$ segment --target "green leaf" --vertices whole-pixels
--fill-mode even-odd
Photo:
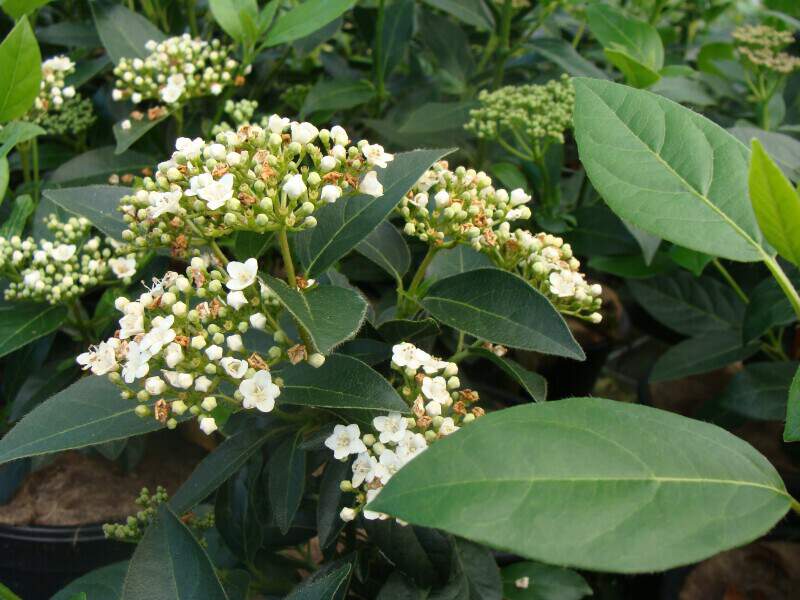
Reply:
[[[470,600],[501,600],[502,592],[502,582],[497,564],[491,551],[486,548],[463,539],[455,538],[453,548],[453,561],[461,577],[461,592],[458,596],[459,599]]]
[[[444,324],[484,340],[512,347],[583,360],[585,356],[563,319],[548,300],[539,292],[518,276],[498,269],[478,269],[437,281],[429,290],[421,304],[431,315]]]
[[[44,129],[32,123],[25,121],[13,121],[5,125],[0,130],[0,157],[6,157],[11,150],[18,144],[32,139],[46,133]]]
[[[17,349],[56,330],[66,318],[67,312],[65,306],[14,302],[0,302],[0,356],[4,356]]]
[[[679,333],[690,336],[716,331],[723,331],[741,328],[745,306],[732,289],[719,281],[709,277],[695,277],[684,271],[678,271],[670,275],[641,280],[631,280],[626,283],[634,298],[644,310],[660,323]]]
[[[386,169],[377,169],[378,178],[384,187],[384,195],[378,198],[365,195],[357,195],[340,198],[337,202],[324,206],[317,214],[318,223],[316,227],[294,235],[295,246],[310,276],[315,276],[325,271],[371,233],[391,213],[402,198],[435,161],[448,154],[450,150],[420,150],[398,154]]]
[[[128,561],[122,561],[96,569],[76,579],[63,588],[50,599],[53,600],[71,600],[75,594],[84,593],[92,600],[106,598],[110,600],[119,598],[128,566]]]
[[[793,378],[798,369],[798,362],[758,362],[749,364],[734,376],[719,399],[719,406],[751,419],[768,420],[783,420],[786,414],[787,399]]]
[[[472,348],[469,353],[489,360],[498,366],[508,375],[513,379],[518,382],[534,401],[539,402],[544,402],[547,398],[547,383],[546,379],[537,373],[528,370],[518,363],[510,359],[498,356],[492,351],[482,348]]]
[[[209,556],[184,523],[165,505],[160,505],[155,519],[146,530],[130,561],[120,600],[186,600],[200,598],[207,600],[227,600],[227,596],[221,585]]]
[[[25,194],[15,198],[12,210],[6,221],[0,227],[0,236],[9,238],[15,235],[20,236],[22,235],[29,218],[36,208],[33,200],[30,195]]]
[[[501,570],[504,598],[508,600],[580,600],[585,597],[593,594],[592,589],[580,574],[572,570],[539,562],[526,561],[515,563],[506,567]],[[518,586],[516,582],[526,577],[527,586]]]
[[[797,317],[788,299],[774,278],[770,276],[757,285],[750,294],[750,302],[746,308],[743,327],[743,340],[747,342],[760,336],[772,327],[787,325],[795,321]],[[795,287],[800,287],[800,274],[795,270],[787,269],[787,274]]]
[[[715,426],[649,407],[593,398],[574,398],[555,402],[528,404],[492,413],[434,444],[394,475],[368,509],[387,513],[414,524],[433,527],[535,560],[601,571],[642,572],[661,570],[697,561],[752,540],[767,532],[787,511],[792,501],[773,465],[746,442]]]
[[[786,423],[783,435],[784,441],[789,442],[800,441],[800,369],[798,369],[791,384],[788,397],[786,417]]]
[[[572,76],[580,76],[601,79],[608,79],[607,74],[585,58],[567,41],[560,38],[538,38],[530,41],[527,45],[548,60],[559,66],[565,72]]]
[[[0,44],[0,73],[4,73],[0,80],[0,123],[7,122],[22,116],[29,110],[40,90],[41,72],[41,57],[38,44],[27,18],[23,16]]]
[[[118,240],[122,240],[122,232],[128,228],[121,214],[117,209],[120,199],[131,192],[130,188],[118,186],[100,185],[57,189],[48,189],[43,192],[44,197],[73,215],[86,217],[98,229],[105,234]]]
[[[288,438],[276,449],[270,459],[268,486],[270,507],[276,524],[284,536],[288,532],[300,505],[305,488],[306,464],[306,453],[300,446],[303,438],[299,434]]]
[[[319,80],[308,93],[300,112],[300,117],[303,118],[317,111],[329,111],[333,112],[352,108],[368,102],[374,95],[374,88],[370,82],[363,80]]]
[[[340,511],[345,505],[345,498],[351,498],[353,494],[345,494],[341,489],[341,482],[352,477],[351,462],[347,461],[329,460],[325,467],[320,484],[319,493],[319,499],[317,505],[317,526],[320,548],[325,549],[335,542],[346,523],[340,518]]]
[[[489,257],[482,253],[465,244],[461,244],[451,249],[439,251],[431,262],[426,272],[426,278],[440,279],[478,269],[491,268],[494,266]]]
[[[615,7],[606,4],[592,3],[586,10],[588,26],[592,33],[601,43],[607,56],[625,75],[629,82],[634,83],[639,87],[643,87],[657,80],[664,61],[664,51],[663,44],[657,30],[647,22],[629,17]]]
[[[681,76],[665,76],[662,71],[662,77],[650,89],[654,92],[666,97],[676,102],[687,105],[699,107],[706,107],[716,105],[716,100],[707,90],[706,86],[699,80],[693,77]]]
[[[349,562],[334,570],[321,574],[318,572],[313,574],[298,585],[290,594],[285,597],[285,600],[333,600],[337,599],[342,591],[347,589],[348,582],[352,566]]]
[[[796,265],[800,265],[800,196],[780,169],[767,154],[759,141],[754,139],[751,145],[751,160],[749,174],[749,194],[757,220],[766,239],[782,257]]]
[[[14,19],[17,20],[24,15],[28,14],[52,1],[53,0],[2,0],[0,3],[0,7],[10,16]]]
[[[397,129],[398,134],[410,136],[430,136],[433,132],[462,131],[464,126],[469,120],[469,111],[475,107],[475,102],[431,102],[423,104],[411,111]]]
[[[136,401],[122,399],[118,388],[104,377],[91,376],[82,379],[40,404],[29,413],[7,434],[0,441],[0,464],[16,459],[89,446],[139,435],[160,429],[162,425],[155,418],[143,419],[135,415]]]
[[[192,508],[213,492],[246,462],[253,454],[259,450],[274,433],[273,429],[253,426],[244,429],[228,438],[213,451],[204,458],[178,490],[170,499],[169,504],[173,511],[178,514],[183,514]]]
[[[395,390],[381,375],[359,360],[349,356],[334,354],[326,358],[324,365],[316,369],[305,363],[289,366],[280,372],[285,383],[278,398],[278,403],[338,409],[350,409],[409,412],[409,408]]]
[[[265,48],[291,42],[310,35],[336,19],[353,6],[357,0],[307,0],[279,16],[263,41]]]
[[[240,43],[247,41],[253,41],[249,35],[245,23],[248,18],[252,21],[256,21],[259,16],[259,8],[256,0],[209,0],[209,7],[215,19],[220,26],[231,38]]]
[[[437,579],[436,566],[431,555],[426,550],[423,541],[421,528],[405,526],[393,520],[377,521],[364,520],[363,525],[370,540],[388,560],[394,566],[417,585],[423,587],[429,587]],[[452,545],[448,542],[443,545],[449,554]]]
[[[8,186],[10,175],[8,162],[6,156],[0,156],[0,206],[3,203]]]
[[[708,372],[747,358],[756,353],[759,349],[758,343],[742,344],[741,332],[733,330],[711,332],[685,340],[672,347],[659,357],[654,366],[650,376],[650,382],[674,380],[684,377]]]
[[[326,355],[338,345],[354,336],[363,322],[367,308],[367,304],[363,297],[353,289],[329,285],[318,285],[305,293],[289,287],[286,283],[268,275],[265,281],[279,301],[308,332],[317,350]]]
[[[411,256],[408,246],[404,238],[390,222],[384,221],[356,246],[355,250],[383,269],[393,277],[398,280],[402,279],[410,267]]]
[[[494,28],[495,22],[491,12],[486,5],[483,0],[423,0],[427,4],[451,15],[463,22],[482,30],[490,31]]]
[[[145,58],[149,53],[145,46],[148,41],[153,40],[160,43],[167,37],[145,17],[132,11],[120,4],[107,4],[92,0],[90,5],[98,34],[109,56],[116,65],[123,58]]]
[[[754,138],[762,144],[764,149],[770,157],[781,169],[786,176],[794,181],[798,181],[800,177],[800,141],[788,135],[772,131],[766,131],[757,127],[738,125],[727,130],[744,144],[749,146]]]
[[[717,125],[690,110],[660,96],[608,82],[578,78],[574,80],[576,88],[575,131],[581,160],[594,186],[609,205],[620,217],[643,229],[679,245],[701,252],[740,261],[757,261],[765,257],[761,234],[747,196],[746,176],[749,153],[746,147]]]
[[[36,28],[36,35],[37,39],[46,44],[62,46],[73,48],[86,48],[93,49],[98,47],[102,44],[97,33],[93,21],[62,21],[45,26]]]
[[[675,264],[662,253],[658,251],[649,265],[645,263],[644,257],[641,253],[631,256],[593,256],[588,259],[587,264],[591,269],[615,275],[629,280],[650,278],[662,274],[677,270]]]
[[[415,0],[395,0],[385,8],[384,22],[380,38],[381,46],[373,48],[373,56],[377,59],[374,66],[377,77],[384,78],[392,73],[394,69],[402,60],[406,50],[409,45],[414,32],[415,14]],[[379,40],[376,33],[376,45]]]
[[[382,322],[378,327],[378,332],[385,341],[390,344],[395,344],[405,341],[412,341],[416,339],[434,336],[439,333],[439,327],[435,320],[430,318],[420,320],[392,319]]]
[[[273,236],[272,234],[261,233],[249,231],[239,231],[236,235],[234,246],[234,254],[237,259],[243,261],[251,257],[256,258],[261,257],[272,244]]]
[[[61,165],[50,174],[47,181],[51,184],[56,184],[60,187],[85,183],[107,183],[109,175],[140,175],[142,169],[152,167],[156,161],[150,156],[130,150],[118,155],[115,152],[113,147],[109,146],[94,149],[78,155]]]
[[[669,249],[667,253],[672,260],[678,265],[699,277],[713,257],[709,255],[702,253],[680,246],[673,245]]]
[[[140,120],[128,119],[130,126],[127,130],[122,128],[121,122],[113,124],[113,132],[116,142],[115,155],[121,154],[127,150],[137,141],[154,127],[171,115],[165,111],[156,118],[152,119],[146,116]]]

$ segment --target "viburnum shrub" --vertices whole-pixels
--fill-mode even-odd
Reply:
[[[5,357],[2,397],[19,395],[22,372],[36,366],[46,383],[7,413],[14,424],[0,440],[0,467],[67,450],[99,451],[130,467],[142,450],[128,440],[155,432],[172,441],[191,439],[207,450],[185,481],[166,480],[139,495],[135,514],[103,528],[109,540],[136,544],[129,561],[89,573],[55,596],[75,598],[94,589],[110,589],[108,599],[425,598],[478,600],[580,598],[592,591],[575,569],[630,574],[673,569],[758,539],[799,506],[770,462],[749,444],[718,425],[637,403],[554,394],[542,372],[550,372],[561,387],[579,378],[578,366],[623,329],[622,303],[634,303],[675,334],[646,377],[668,381],[738,364],[720,404],[736,415],[747,409],[765,421],[786,416],[784,440],[800,441],[800,389],[791,330],[800,316],[800,205],[791,151],[772,159],[764,147],[793,148],[790,128],[766,130],[799,107],[779,104],[797,66],[786,26],[726,24],[731,43],[717,47],[716,11],[657,2],[650,7],[513,0],[414,3],[330,0],[209,2],[91,3],[87,11],[109,60],[82,49],[42,61],[29,10],[2,4],[18,20],[0,49],[0,68],[19,63],[30,76],[0,82],[0,190],[14,189],[0,228],[0,356]],[[709,107],[705,87],[729,77],[714,116],[731,130],[667,97]],[[670,61],[692,60],[694,66],[669,64],[658,24],[671,33]],[[53,169],[64,147],[80,155]],[[694,48],[698,27],[713,41]],[[43,37],[60,40],[56,22]]]

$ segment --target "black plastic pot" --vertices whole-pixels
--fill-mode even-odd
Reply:
[[[10,526],[0,525],[0,581],[24,600],[46,600],[72,580],[94,569],[129,558],[134,546],[106,539],[99,524],[70,527],[32,526]]]

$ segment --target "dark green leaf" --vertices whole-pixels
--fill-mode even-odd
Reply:
[[[126,151],[137,141],[154,127],[169,117],[169,113],[165,111],[153,120],[146,116],[140,120],[128,119],[130,126],[127,130],[122,128],[121,122],[113,125],[113,133],[116,140],[115,154],[119,155]]]
[[[106,4],[91,0],[90,4],[98,34],[109,56],[116,65],[123,58],[145,58],[149,52],[145,47],[146,43],[150,40],[161,42],[167,37],[145,17],[132,11],[120,4]]]
[[[415,18],[415,0],[395,0],[385,8],[383,28],[380,38],[381,46],[373,50],[373,56],[380,57],[374,67],[379,77],[384,78],[392,73],[394,69],[401,61],[413,35]],[[376,36],[376,44],[378,40]]]
[[[287,534],[300,505],[305,487],[306,465],[306,452],[298,446],[303,439],[299,434],[286,439],[275,451],[270,460],[268,486],[270,507],[276,523],[283,535]]]
[[[218,489],[215,499],[215,524],[226,545],[238,556],[245,560],[251,561],[265,542],[269,541],[270,536],[265,534],[265,527],[268,517],[268,503],[264,501],[265,494],[262,490],[262,481],[260,477],[263,465],[261,454],[257,453],[224,484]],[[275,528],[275,538],[279,535]]]
[[[379,548],[381,552],[391,563],[419,586],[428,587],[437,580],[436,567],[427,553],[418,535],[418,528],[402,525],[393,520],[375,521],[364,520],[363,524],[370,540]]]
[[[672,347],[659,357],[654,366],[650,376],[650,381],[666,381],[708,372],[747,358],[759,351],[759,345],[755,343],[743,344],[740,332],[735,330],[725,330],[712,332],[685,340]]]
[[[0,356],[4,356],[17,349],[56,330],[66,318],[68,312],[64,306],[13,302],[0,302]]]
[[[280,373],[285,383],[278,399],[279,403],[340,409],[352,409],[409,412],[408,407],[393,388],[382,376],[365,364],[355,358],[337,354],[333,354],[327,358],[324,365],[316,369],[303,362],[286,368]]]
[[[389,344],[395,344],[404,341],[410,341],[435,335],[439,333],[439,328],[435,320],[429,318],[419,320],[393,319],[381,323],[378,327],[378,331],[382,338]]]
[[[765,131],[757,127],[737,126],[727,130],[744,144],[750,146],[752,139],[757,139],[769,155],[778,165],[786,176],[795,181],[800,180],[800,141],[788,135],[772,131]]]
[[[786,423],[783,435],[784,441],[789,442],[800,441],[800,369],[798,369],[791,384],[787,402]]]
[[[395,571],[389,577],[378,593],[377,600],[427,600],[429,597],[427,589],[421,589],[414,584],[411,580],[399,571]]]
[[[127,229],[127,225],[117,208],[120,199],[131,192],[131,188],[103,185],[90,186],[44,190],[43,194],[45,198],[72,214],[85,217],[98,229],[105,234],[118,240],[122,240],[122,232]]]
[[[772,327],[788,325],[796,320],[796,316],[790,302],[773,277],[768,277],[757,285],[750,294],[750,302],[746,308],[743,329],[743,341],[748,342],[760,336]],[[800,275],[794,270],[787,269],[787,274],[795,287],[800,287]]]
[[[374,95],[374,88],[367,80],[319,80],[307,94],[299,116],[303,118],[317,111],[329,111],[333,112],[352,108],[368,102]]]
[[[591,62],[579,54],[569,42],[560,38],[536,38],[527,45],[548,60],[554,63],[571,76],[581,76],[607,80],[608,76]]]
[[[350,461],[329,460],[326,465],[321,480],[319,492],[319,499],[317,505],[317,525],[320,547],[324,550],[335,542],[346,523],[340,518],[340,511],[345,505],[345,499],[351,498],[353,494],[345,494],[341,489],[341,482],[352,477],[351,465]]]
[[[366,302],[360,294],[352,289],[330,285],[318,285],[305,293],[291,288],[284,282],[268,275],[265,281],[279,301],[308,332],[317,350],[324,354],[328,354],[338,345],[354,336],[363,322],[367,307]]]
[[[438,281],[431,287],[422,302],[424,308],[442,323],[484,340],[512,347],[584,360],[585,356],[563,319],[548,300],[539,292],[518,276],[498,269],[478,269]]]
[[[35,209],[35,205],[33,200],[30,195],[25,194],[15,197],[11,213],[5,222],[0,227],[0,236],[7,238],[14,236],[22,236],[29,218],[33,213]]]
[[[266,47],[274,46],[294,41],[307,36],[333,21],[353,6],[356,0],[307,0],[279,16],[267,34],[263,42]]]
[[[48,183],[64,186],[68,184],[89,183],[105,183],[110,175],[141,174],[141,169],[153,167],[155,160],[149,156],[130,150],[117,156],[111,146],[94,149],[79,155],[64,163],[52,172],[48,178]]]
[[[63,21],[42,27],[37,27],[36,32],[37,39],[47,44],[64,46],[68,47],[91,48],[96,48],[100,46],[101,42],[97,33],[93,22],[89,21],[76,22],[70,21]]]
[[[786,407],[790,386],[798,367],[798,362],[760,362],[747,365],[733,377],[719,400],[720,406],[733,412],[751,419],[770,420],[783,420],[787,412]]]
[[[792,501],[774,467],[746,442],[715,426],[653,408],[595,398],[575,398],[555,402],[528,404],[492,413],[435,444],[396,473],[368,508],[420,525],[434,527],[532,559],[602,571],[647,572],[692,563],[761,536],[786,514]]]
[[[31,106],[39,92],[41,77],[41,57],[38,44],[27,18],[23,16],[0,44],[0,78],[0,123],[4,123],[23,116]]]
[[[529,371],[518,363],[508,358],[501,357],[489,350],[482,348],[472,348],[469,353],[489,360],[500,367],[503,371],[520,384],[532,399],[537,402],[544,402],[547,398],[547,383],[546,379],[537,373]]]
[[[486,548],[463,539],[455,538],[454,543],[453,559],[465,582],[464,594],[460,596],[466,600],[501,600],[502,592],[502,582],[499,569],[492,553]]]
[[[641,253],[631,256],[591,256],[587,262],[588,266],[592,269],[627,279],[644,279],[671,272],[676,270],[676,265],[662,253],[658,251],[649,265],[645,263],[644,257]]]
[[[382,268],[396,279],[401,279],[409,269],[411,259],[409,250],[404,238],[391,223],[384,221],[356,246],[355,250]]]
[[[526,561],[512,564],[502,569],[501,574],[503,581],[504,598],[508,600],[580,600],[585,597],[593,595],[592,589],[580,574],[572,570],[538,562]],[[528,586],[516,585],[519,580],[524,580]]]
[[[259,10],[257,0],[209,0],[209,7],[215,20],[226,33],[237,42],[254,41],[253,36],[248,35],[248,31],[245,23],[248,18],[252,21],[258,20]]]
[[[85,593],[90,600],[96,600],[105,599],[114,600],[119,598],[122,591],[123,583],[128,567],[128,562],[124,561],[96,569],[76,579],[53,596],[50,600],[69,600],[79,593]]]
[[[346,590],[352,566],[349,562],[336,569],[328,573],[312,575],[296,587],[284,600],[334,600],[339,597],[342,590]]]
[[[484,254],[475,250],[466,244],[461,244],[451,249],[439,251],[431,262],[426,272],[426,277],[436,279],[441,279],[474,270],[486,268],[491,268],[493,265],[490,259]]]
[[[667,253],[675,263],[699,277],[713,257],[709,255],[685,248],[681,246],[672,245],[669,249]]]
[[[156,518],[147,529],[130,561],[120,600],[188,600],[192,599],[215,600],[227,600],[227,596],[222,587],[207,553],[177,516],[165,505],[161,505]]]
[[[4,125],[0,132],[0,157],[4,157],[18,144],[32,139],[46,133],[44,129],[32,123],[25,121],[13,121]]]
[[[243,261],[251,257],[258,258],[262,256],[271,245],[273,238],[273,234],[260,233],[248,231],[239,231],[236,235],[234,246],[234,253],[237,259]]]
[[[484,30],[491,31],[494,27],[495,22],[491,12],[486,5],[483,0],[423,0],[429,5],[450,14],[460,20],[479,29]]]
[[[411,111],[397,130],[401,135],[416,136],[429,136],[436,132],[462,130],[464,125],[468,122],[470,110],[475,107],[475,102],[431,102],[422,105]]]
[[[16,20],[22,16],[28,14],[52,1],[53,0],[2,0],[0,3],[0,7],[10,16]]]

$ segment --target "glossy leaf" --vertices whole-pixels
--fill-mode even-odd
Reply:
[[[110,175],[114,174],[122,176],[126,174],[140,175],[142,169],[151,168],[156,161],[150,156],[130,150],[118,155],[114,153],[114,148],[109,146],[94,149],[78,155],[63,163],[49,175],[48,182],[62,187],[68,184],[74,185],[86,183],[106,183]]]
[[[322,367],[315,368],[303,362],[286,368],[280,372],[284,382],[278,401],[280,403],[338,409],[349,409],[409,412],[408,407],[390,384],[378,373],[362,362],[352,357],[336,354],[328,356]]]
[[[247,19],[254,23],[258,18],[258,4],[256,0],[209,0],[209,7],[214,18],[220,26],[231,38],[240,43],[248,39],[247,28],[245,24]]]
[[[497,564],[491,550],[463,539],[454,539],[453,555],[454,563],[461,577],[461,591],[457,597],[466,600],[501,600],[502,594],[502,582]]]
[[[398,319],[393,319],[382,322],[378,327],[378,332],[385,341],[390,344],[395,344],[405,341],[410,341],[435,335],[439,332],[439,327],[435,320],[429,318],[420,320]]]
[[[252,231],[238,231],[234,243],[234,254],[237,260],[244,261],[250,257],[260,258],[272,244],[273,238],[272,234],[254,232]]]
[[[649,232],[690,249],[734,260],[753,261],[764,259],[763,239],[747,197],[746,177],[749,153],[746,147],[717,125],[690,110],[660,96],[608,82],[579,78],[574,80],[576,88],[575,131],[581,159],[594,186],[609,205],[620,217]]]
[[[712,256],[682,247],[673,245],[669,249],[667,253],[670,258],[678,265],[692,273],[698,277],[702,274],[705,268],[712,259]]]
[[[14,121],[5,124],[0,132],[0,157],[6,157],[11,150],[18,144],[32,139],[46,133],[44,129],[35,124],[25,121]]]
[[[405,526],[393,520],[370,521],[364,519],[363,524],[369,538],[386,558],[400,571],[417,585],[425,587],[431,586],[437,580],[436,566],[425,548],[419,535],[420,528],[409,526]],[[447,547],[450,552],[450,543]]]
[[[373,51],[376,59],[374,67],[377,78],[379,72],[381,78],[388,76],[401,61],[414,33],[415,13],[415,0],[396,0],[386,6],[382,31],[380,38],[381,46]]]
[[[11,460],[89,446],[139,435],[160,429],[162,425],[155,419],[143,419],[135,415],[136,401],[122,399],[118,388],[103,377],[91,376],[82,379],[43,402],[26,415],[17,425],[0,440],[0,464]]]
[[[265,282],[275,294],[280,302],[308,332],[317,350],[326,355],[340,344],[356,334],[366,316],[367,303],[359,293],[349,288],[327,285],[319,285],[304,293],[289,287],[286,283],[268,275]]]
[[[145,58],[149,52],[145,47],[146,43],[150,40],[161,42],[167,37],[145,17],[132,11],[120,4],[108,4],[92,0],[90,5],[98,34],[109,56],[116,65],[123,58]]]
[[[340,511],[346,505],[345,500],[351,498],[353,494],[342,492],[341,487],[341,481],[352,478],[351,464],[349,460],[344,462],[331,459],[326,465],[321,479],[319,491],[319,499],[317,505],[317,527],[320,546],[323,550],[335,542],[339,534],[346,524],[340,517]]]
[[[494,27],[495,22],[491,12],[488,8],[483,0],[423,0],[429,5],[449,14],[463,22],[482,30],[487,30],[491,31]]]
[[[766,239],[782,257],[796,265],[800,265],[800,195],[775,163],[767,154],[758,140],[752,140],[749,176],[749,194],[757,220]]]
[[[426,278],[440,279],[467,272],[473,270],[493,267],[491,260],[483,253],[477,251],[465,244],[459,244],[455,248],[439,251],[431,262],[426,272]]]
[[[127,119],[130,124],[129,129],[123,129],[122,122],[115,123],[113,127],[113,132],[116,142],[115,154],[119,155],[126,151],[137,141],[157,125],[169,117],[169,113],[165,111],[156,118],[151,120],[146,114],[141,120]]]
[[[284,536],[288,532],[302,500],[305,487],[306,465],[306,452],[300,447],[301,437],[297,435],[288,438],[275,450],[270,459],[268,486],[270,509],[277,525]]]
[[[386,169],[377,169],[378,178],[384,187],[384,195],[376,198],[362,194],[340,198],[337,202],[323,207],[317,214],[318,226],[294,236],[295,246],[310,276],[315,276],[323,272],[349,252],[375,229],[394,209],[401,199],[433,163],[446,155],[450,151],[437,149],[433,150],[419,150],[398,154]]]
[[[21,236],[31,215],[35,212],[35,204],[30,195],[25,194],[14,198],[13,206],[10,214],[0,227],[0,237],[9,238],[16,235]]]
[[[8,187],[9,179],[10,175],[8,162],[5,156],[0,156],[0,205],[2,205]]]
[[[69,188],[49,189],[43,192],[44,197],[73,215],[86,217],[98,229],[105,234],[118,240],[122,240],[122,232],[126,230],[127,226],[118,207],[120,199],[131,192],[130,188],[106,185],[89,186]]]
[[[227,600],[227,596],[222,587],[207,553],[184,523],[165,505],[160,506],[156,518],[147,529],[130,560],[120,600],[188,600],[198,598],[206,600]]]
[[[116,599],[120,597],[124,580],[128,567],[128,561],[115,563],[96,569],[76,579],[63,588],[50,599],[53,600],[72,600],[76,594],[83,593],[91,600],[103,598]]]
[[[267,34],[264,40],[264,46],[269,47],[287,43],[307,36],[320,29],[340,16],[354,5],[356,0],[308,0],[291,9],[287,12],[279,15],[274,24]]]
[[[783,420],[787,412],[786,407],[791,383],[798,368],[798,362],[754,362],[747,365],[733,377],[719,400],[720,406],[735,413],[751,419],[768,420]]]
[[[10,16],[16,20],[22,16],[28,14],[52,1],[53,0],[2,0],[0,3],[0,7]]]
[[[547,380],[537,373],[528,370],[518,363],[511,359],[499,356],[489,350],[482,348],[475,348],[470,350],[470,354],[489,360],[498,366],[508,375],[523,387],[523,388],[534,401],[539,402],[544,402],[547,398]]]
[[[331,571],[324,573],[316,573],[299,584],[290,594],[285,597],[285,600],[336,600],[342,592],[342,590],[346,590],[352,566],[349,562]]]
[[[788,397],[785,430],[784,428],[783,439],[788,442],[800,441],[800,369],[798,369],[791,384]]]
[[[679,271],[669,275],[641,280],[628,280],[628,287],[639,305],[659,322],[679,333],[692,336],[708,332],[729,330],[741,328],[745,306],[732,289],[716,279],[708,277],[697,278],[684,271]]]
[[[23,16],[0,44],[0,78],[0,123],[4,123],[22,116],[29,110],[39,92],[41,77],[41,56],[38,44],[27,18]]]
[[[365,103],[373,97],[375,92],[371,84],[364,80],[320,80],[311,88],[306,97],[300,112],[301,119],[317,111],[336,111],[350,109]]]
[[[567,41],[560,38],[543,38],[531,39],[528,46],[548,60],[554,63],[571,76],[578,76],[607,79],[607,75],[590,61],[585,58]]]
[[[17,349],[56,330],[66,320],[67,312],[65,307],[60,305],[38,304],[0,301],[0,356],[4,356]]]
[[[787,325],[795,321],[796,315],[788,299],[774,278],[770,276],[758,284],[750,293],[750,302],[746,308],[743,326],[743,340],[747,342],[760,336],[772,327]],[[787,274],[795,287],[800,287],[800,275],[794,269],[786,269]]]
[[[504,598],[508,600],[579,600],[593,594],[592,589],[580,574],[572,570],[538,562],[524,561],[509,565],[501,570]],[[516,583],[523,578],[527,578],[528,586],[521,586]]]
[[[529,404],[492,413],[435,444],[396,473],[369,507],[415,524],[436,527],[472,540],[537,560],[595,570],[619,572],[647,572],[691,563],[755,539],[769,530],[788,511],[791,500],[778,473],[766,459],[744,441],[715,426],[656,409],[595,398],[576,398],[549,403]]]
[[[656,362],[650,376],[650,381],[665,381],[677,379],[691,375],[702,374],[750,357],[759,350],[759,345],[755,343],[742,344],[741,332],[733,330],[711,332],[685,340],[668,349]]]
[[[421,303],[430,314],[444,324],[484,340],[512,347],[583,360],[585,356],[563,319],[548,300],[520,277],[498,269],[478,269],[443,279],[431,286]]]
[[[409,248],[403,236],[391,223],[384,221],[355,247],[358,252],[383,269],[397,280],[401,279],[409,269],[411,260]]]

